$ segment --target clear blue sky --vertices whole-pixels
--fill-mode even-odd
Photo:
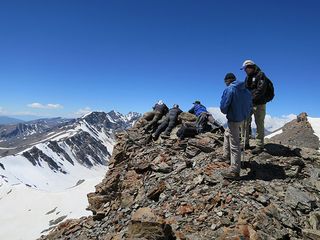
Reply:
[[[268,112],[274,116],[278,116],[306,111],[313,116],[319,116],[319,101],[320,79],[317,71],[320,67],[320,21],[319,17],[320,1],[261,1],[167,0],[127,1],[121,0],[109,1],[95,0],[37,0],[2,0],[0,4],[0,79],[1,83],[0,112],[9,114],[25,112],[41,115],[57,115],[66,116],[86,107],[97,110],[107,110],[115,109],[121,112],[136,111],[143,112],[148,110],[159,98],[171,105],[178,102],[186,111],[197,98],[208,106],[218,106],[224,86],[223,79],[226,72],[234,72],[240,80],[246,76],[239,68],[245,59],[253,59],[273,81],[276,89],[276,98],[268,107]],[[33,103],[40,103],[42,108],[53,108],[46,109],[27,107]],[[59,107],[47,107],[46,104],[60,104]]]

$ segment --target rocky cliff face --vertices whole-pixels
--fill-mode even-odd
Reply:
[[[233,182],[226,181],[221,176],[221,172],[229,166],[226,162],[218,162],[217,157],[222,154],[222,143],[223,137],[221,133],[208,133],[199,135],[195,138],[179,141],[175,136],[175,129],[170,138],[152,142],[150,136],[145,136],[137,123],[135,127],[124,133],[117,134],[117,141],[109,165],[109,171],[101,183],[96,186],[96,192],[88,194],[89,208],[93,212],[92,216],[63,222],[48,235],[40,239],[102,239],[106,240],[125,239],[222,239],[251,240],[263,239],[267,240],[278,239],[320,239],[320,213],[319,209],[320,187],[320,155],[316,150],[303,148],[293,149],[274,143],[267,143],[265,152],[256,157],[246,152],[242,163],[241,180]]]

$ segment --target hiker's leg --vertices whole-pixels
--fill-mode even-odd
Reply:
[[[241,141],[242,145],[249,146],[250,134],[251,125],[252,119],[252,115],[250,115],[247,119],[242,122],[241,127]]]
[[[167,127],[165,130],[164,134],[169,135],[170,135],[171,132],[176,125],[176,119],[174,118],[170,118],[172,119],[169,119]]]
[[[256,140],[256,145],[258,149],[263,149],[264,147],[264,130],[265,132],[264,125],[264,121],[266,113],[266,106],[265,104],[263,105],[259,105],[255,107],[255,122],[257,127]]]
[[[241,161],[240,139],[239,132],[241,131],[239,131],[241,123],[239,122],[228,122],[229,136],[230,143],[231,161],[231,169],[233,172],[240,173]]]
[[[160,112],[156,111],[155,112],[154,116],[150,123],[146,126],[146,129],[147,131],[153,128],[154,128],[154,127],[159,120],[160,120],[162,116]]]
[[[158,138],[163,131],[167,128],[169,120],[167,117],[160,125],[157,129],[154,135],[154,138],[157,139],[158,139]]]
[[[225,130],[224,134],[224,138],[223,151],[223,158],[226,159],[230,159],[230,131],[229,127]]]

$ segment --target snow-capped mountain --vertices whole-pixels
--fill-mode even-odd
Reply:
[[[39,120],[23,124],[25,128],[17,134],[14,140],[13,135],[18,131],[10,131],[12,133],[2,138],[3,142],[0,143],[2,157],[0,161],[2,168],[0,173],[5,181],[12,183],[22,183],[36,188],[47,189],[50,185],[53,189],[60,188],[59,179],[63,179],[63,186],[65,186],[66,176],[70,175],[76,167],[94,168],[98,166],[105,166],[112,152],[114,141],[114,132],[130,127],[135,120],[140,116],[137,114],[129,118],[125,115],[112,111],[110,113],[100,112],[92,112],[78,119],[73,120],[59,119],[47,119]],[[20,171],[22,165],[36,169],[34,173],[30,174],[31,171]],[[47,178],[48,174],[53,175],[52,182],[49,180],[38,181],[35,176]],[[62,175],[57,181],[54,175]],[[21,130],[19,123],[15,128]]]
[[[36,134],[40,134],[46,132],[51,131],[56,127],[61,127],[61,126],[75,120],[59,118],[48,118],[46,119],[40,119],[32,121],[20,123],[12,124],[0,125],[0,139],[4,141],[15,140],[26,137]]]
[[[314,118],[310,117],[305,113],[301,113],[296,118],[270,134],[265,138],[270,139],[273,141],[281,143],[281,144],[293,146],[304,147],[316,149],[320,149],[320,118]]]
[[[11,132],[11,134],[2,135],[0,146],[0,208],[1,214],[14,205],[14,210],[0,216],[1,227],[0,234],[0,239],[34,239],[40,236],[41,232],[55,225],[68,215],[68,218],[77,217],[89,214],[84,210],[87,204],[86,193],[92,191],[94,185],[100,181],[107,171],[107,163],[111,155],[115,141],[114,133],[131,126],[141,115],[133,112],[125,115],[112,111],[108,113],[102,112],[91,112],[78,119],[45,119],[24,123],[23,130],[19,124],[12,127],[20,131],[9,130],[8,125],[2,127],[3,131]],[[21,228],[21,234],[11,230],[13,226]],[[39,219],[38,223],[25,220],[30,218]],[[76,205],[72,199],[78,199]],[[16,223],[8,222],[10,219]]]

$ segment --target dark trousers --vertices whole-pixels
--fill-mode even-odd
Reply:
[[[155,138],[157,139],[164,130],[164,135],[169,135],[173,129],[176,125],[177,120],[178,119],[174,118],[167,117],[160,125],[157,129],[155,133]]]
[[[148,124],[145,128],[146,131],[148,131],[152,129],[154,129],[157,124],[160,119],[161,121],[162,115],[160,112],[156,111],[154,112],[154,116],[153,118]]]

